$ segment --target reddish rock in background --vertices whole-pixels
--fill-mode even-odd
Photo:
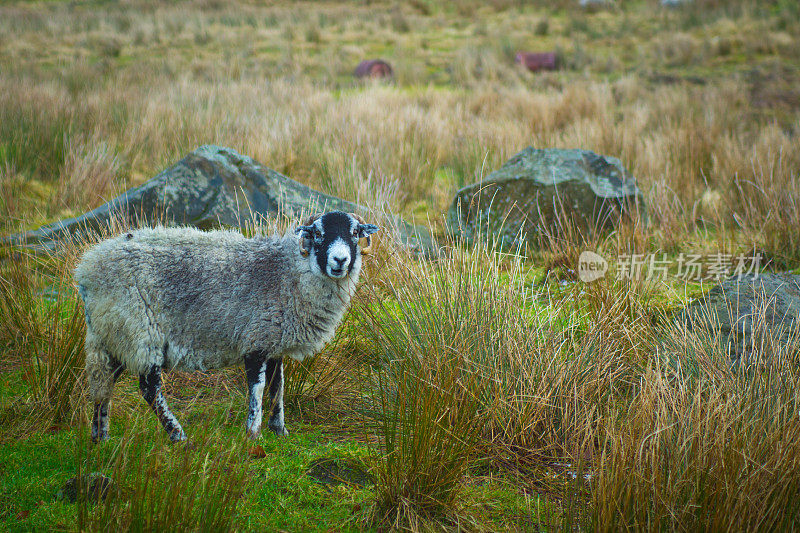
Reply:
[[[532,53],[528,52],[518,52],[516,56],[516,62],[523,65],[528,69],[533,72],[541,70],[555,70],[558,65],[557,56],[555,52]]]
[[[386,62],[380,59],[375,59],[371,60],[365,60],[359,63],[354,72],[354,76],[358,78],[387,79],[393,77],[393,71],[390,65]]]

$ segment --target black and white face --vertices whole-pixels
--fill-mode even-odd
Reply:
[[[350,275],[354,269],[360,269],[361,263],[361,254],[358,248],[359,239],[368,237],[379,230],[378,226],[359,222],[355,217],[347,213],[337,211],[327,213],[315,220],[307,226],[298,226],[297,231],[301,233],[301,249],[307,250],[312,268],[316,273],[337,280],[342,279]]]

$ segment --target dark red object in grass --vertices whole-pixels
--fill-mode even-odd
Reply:
[[[393,71],[390,65],[386,62],[380,59],[374,59],[361,61],[354,71],[354,76],[358,78],[365,78],[382,79],[391,78],[393,75]]]
[[[536,72],[542,70],[556,70],[558,63],[556,52],[530,53],[532,52],[518,52],[516,56],[516,62],[523,65],[532,72]]]
[[[266,453],[264,449],[261,445],[257,445],[250,450],[249,453],[250,456],[257,459],[265,458],[266,457]]]

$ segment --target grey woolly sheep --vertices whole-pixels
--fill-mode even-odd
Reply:
[[[107,439],[109,426],[109,404],[114,384],[124,369],[139,376],[140,391],[156,414],[173,442],[186,439],[183,429],[169,409],[161,391],[161,369],[204,370],[243,364],[247,375],[249,406],[246,429],[249,436],[256,439],[261,433],[263,391],[268,386],[271,408],[268,426],[277,436],[286,435],[283,416],[283,358],[287,356],[300,360],[316,353],[331,339],[350,302],[362,267],[362,255],[369,252],[371,235],[380,229],[356,215],[336,211],[312,217],[292,235],[247,238],[234,231],[203,232],[192,228],[166,228],[140,229],[102,242],[86,252],[75,270],[75,279],[86,310],[86,369],[94,410],[91,434],[94,441]],[[359,251],[358,241],[365,237],[366,247]]]

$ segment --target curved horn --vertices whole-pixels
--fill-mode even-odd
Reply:
[[[304,231],[310,231],[310,226],[318,219],[322,216],[322,213],[318,213],[312,215],[308,217],[303,226],[299,226],[297,229],[299,232],[299,241],[298,241],[300,252],[303,257],[308,257],[310,252],[304,246],[304,242],[305,236]]]
[[[371,236],[367,235],[365,238],[367,242],[365,247],[362,247],[361,252],[364,255],[371,255],[371,249],[372,245],[371,240]],[[366,224],[365,219],[359,215],[355,213],[349,213],[354,218],[361,224]]]
[[[313,214],[307,218],[304,224],[305,226],[309,226],[313,224],[316,220],[323,216],[323,213],[315,213],[317,214]]]
[[[301,232],[299,236],[298,243],[301,255],[304,257],[308,257],[309,253],[310,253],[309,250],[304,247],[304,242],[305,236],[303,232]]]

